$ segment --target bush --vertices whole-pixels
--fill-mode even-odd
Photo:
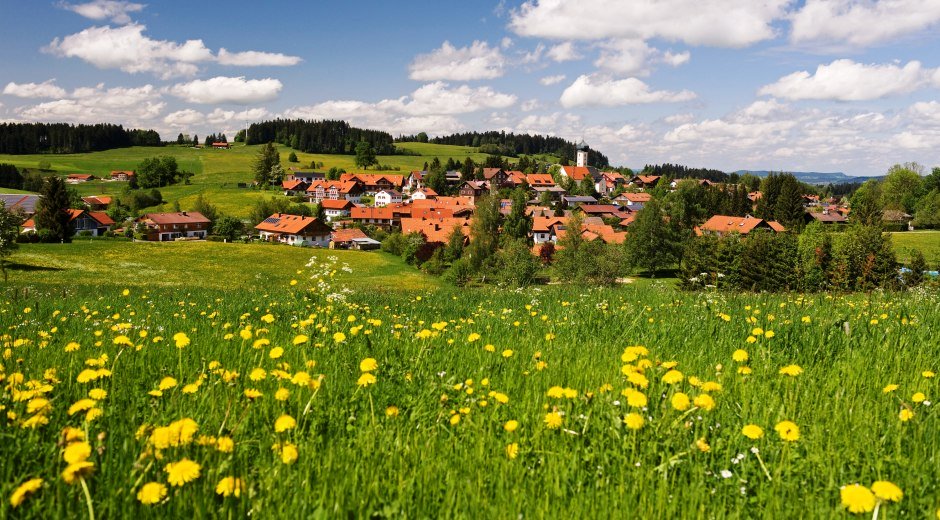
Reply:
[[[532,254],[525,240],[521,239],[507,240],[506,244],[496,253],[496,277],[499,283],[517,287],[525,287],[533,283],[540,269],[540,260]]]
[[[89,230],[83,230],[79,232],[78,236],[81,237],[92,237],[93,235],[91,231]]]
[[[466,285],[472,280],[473,274],[473,270],[468,259],[462,258],[454,262],[448,270],[443,274],[442,279],[446,282],[457,287],[462,287]]]
[[[405,247],[405,241],[404,237],[401,233],[395,232],[386,237],[382,242],[381,250],[400,257]]]

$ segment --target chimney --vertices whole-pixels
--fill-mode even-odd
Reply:
[[[187,212],[186,211],[182,211],[181,214],[183,216],[187,216]]]

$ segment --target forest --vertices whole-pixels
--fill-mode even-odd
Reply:
[[[0,153],[13,154],[25,154],[48,153],[59,154],[92,152],[134,146],[161,146],[160,134],[153,130],[125,130],[123,126],[103,123],[93,125],[57,123],[1,123],[0,128]]]
[[[251,124],[247,132],[246,144],[250,145],[275,142],[306,153],[338,154],[354,154],[356,146],[359,142],[364,141],[369,143],[376,155],[393,155],[397,153],[391,135],[382,131],[354,128],[344,121],[332,120],[315,121],[278,119]]]
[[[430,138],[426,134],[422,133],[415,136],[401,136],[397,140],[401,142],[428,142],[436,144],[441,144],[476,147],[483,153],[516,157],[522,155],[551,154],[563,158],[574,158],[577,145],[560,137],[524,134],[507,133],[503,131],[488,131],[486,132],[468,132]],[[609,159],[603,154],[588,147],[589,159],[589,165],[604,168],[609,166]]]

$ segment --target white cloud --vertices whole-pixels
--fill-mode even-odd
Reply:
[[[242,66],[292,66],[302,62],[301,58],[278,53],[272,53],[255,51],[235,52],[229,52],[226,48],[221,48],[218,53],[218,62],[223,65]]]
[[[936,25],[940,20],[940,0],[886,0],[882,1],[860,0],[806,0],[805,5],[792,15],[791,41],[796,43],[839,44],[860,47],[877,44],[912,35]]]
[[[529,0],[511,13],[509,26],[517,35],[565,40],[577,39],[590,40],[613,38],[650,40],[654,37],[670,41],[681,41],[691,45],[702,45],[722,47],[744,47],[775,37],[775,32],[772,23],[785,15],[785,8],[792,0],[764,0],[760,1],[716,0],[705,2],[698,0],[644,0],[632,2],[617,0]]]
[[[537,109],[541,108],[541,103],[536,99],[531,99],[524,102],[520,105],[520,110],[524,112],[530,112]]]
[[[670,51],[664,52],[658,49],[650,47],[645,41],[636,39],[614,39],[603,42],[599,45],[601,50],[600,55],[594,63],[599,68],[624,75],[649,75],[652,64],[663,63],[675,67],[688,62],[690,58],[690,52],[674,53]]]
[[[540,79],[540,84],[547,86],[558,84],[566,79],[566,75],[562,74],[559,75],[547,76]]]
[[[217,108],[207,114],[189,108],[173,112],[163,118],[163,122],[168,125],[175,128],[190,128],[194,126],[205,126],[206,123],[217,126],[225,125],[229,123],[244,123],[258,121],[270,116],[271,115],[266,109],[258,107],[237,112],[235,111],[228,111]]]
[[[188,40],[182,43],[165,40],[155,40],[144,34],[146,26],[133,23],[119,27],[92,27],[61,38],[56,38],[43,50],[57,56],[79,58],[101,69],[117,69],[130,73],[152,73],[163,79],[195,75],[202,63],[216,61],[223,65],[248,66],[288,66],[301,62],[300,58],[277,53],[270,53],[254,51],[236,52],[220,49],[218,58],[201,40]]]
[[[509,37],[507,36],[502,38],[500,45],[501,48],[506,49],[510,48],[513,44],[513,40]]]
[[[668,65],[675,67],[682,65],[690,61],[691,57],[691,53],[687,51],[676,53],[670,51],[666,51],[662,56],[661,60]]]
[[[558,62],[571,61],[581,59],[582,57],[575,47],[573,42],[569,41],[551,47],[546,54],[551,60]]]
[[[185,128],[201,124],[205,122],[205,114],[192,109],[185,109],[173,112],[164,117],[163,122],[168,125],[175,127]]]
[[[596,75],[580,75],[562,94],[560,100],[562,106],[569,108],[583,106],[612,106],[664,102],[678,102],[692,100],[697,96],[692,91],[684,90],[679,92],[667,91],[651,91],[648,85],[642,81],[635,78],[629,78],[618,80]]]
[[[486,41],[475,41],[468,47],[456,48],[446,40],[440,48],[435,50],[428,54],[418,55],[410,65],[410,79],[421,81],[447,80],[466,81],[497,78],[503,76],[506,59],[498,47],[490,47]]]
[[[89,19],[98,20],[110,20],[114,23],[121,24],[127,24],[131,22],[130,14],[142,11],[146,5],[131,2],[114,0],[96,0],[81,4],[60,4],[63,8],[69,10]]]
[[[794,100],[832,100],[847,101],[870,100],[889,96],[909,93],[928,84],[930,71],[924,69],[919,61],[911,61],[902,67],[892,64],[881,65],[877,64],[866,65],[847,59],[840,59],[828,64],[819,65],[813,75],[807,71],[799,71],[780,78],[777,82],[763,87],[759,90],[759,94]]]
[[[105,89],[103,84],[92,87],[76,88],[67,98],[47,102],[36,105],[20,107],[16,111],[23,119],[35,121],[86,123],[108,122],[140,127],[147,125],[161,114],[167,104],[160,100],[161,96],[157,89],[148,84],[141,87],[117,87]]]
[[[424,85],[407,96],[395,99],[386,99],[373,103],[356,100],[331,100],[309,106],[296,107],[285,112],[284,116],[314,119],[333,118],[343,119],[355,125],[406,134],[424,131],[430,134],[438,135],[460,131],[465,126],[454,116],[483,110],[504,109],[516,103],[517,96],[498,92],[487,86],[474,88],[464,85],[454,88],[443,82],[437,82]]]
[[[12,81],[6,85],[2,93],[8,95],[24,98],[60,98],[66,96],[66,90],[54,84],[56,79],[51,79],[41,83],[28,83],[18,84]]]
[[[205,80],[196,80],[186,83],[174,85],[168,89],[169,93],[190,102],[204,104],[223,104],[227,103],[240,104],[252,104],[276,99],[283,86],[279,80],[271,78],[247,80],[243,77],[233,77],[219,76]]]

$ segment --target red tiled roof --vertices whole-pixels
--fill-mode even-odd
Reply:
[[[348,181],[344,182],[338,181],[314,180],[306,190],[308,192],[315,192],[317,187],[322,187],[325,191],[329,191],[334,185],[339,193],[347,194],[358,189],[358,184],[353,181]]]
[[[616,199],[624,199],[636,203],[643,203],[648,202],[652,199],[652,195],[648,193],[632,193],[626,192],[619,195]]]
[[[88,180],[94,178],[94,175],[90,174],[68,174],[67,177],[69,179]]]
[[[394,215],[394,208],[391,206],[387,206],[383,207],[353,207],[349,216],[353,219],[366,219],[389,220],[393,219]]]
[[[709,231],[721,234],[736,232],[742,234],[747,234],[759,226],[772,227],[762,219],[751,217],[739,217],[733,216],[715,215],[699,227],[703,231]]]
[[[593,178],[595,169],[592,167],[563,166],[564,171],[572,180],[579,181],[583,180],[586,176]]]
[[[118,176],[122,174],[128,176],[135,176],[135,172],[133,171],[123,171],[117,170],[119,171],[111,171],[110,174],[113,177]]]
[[[550,231],[552,227],[560,224],[563,225],[567,222],[568,218],[566,217],[556,217],[552,216],[548,217],[537,216],[533,218],[532,227],[532,231],[535,232],[545,233]]]
[[[322,199],[319,203],[324,209],[335,210],[340,210],[349,209],[355,207],[355,206],[351,201],[343,199]]]
[[[255,229],[262,231],[295,235],[301,234],[305,231],[311,232],[326,231],[331,228],[317,219],[318,218],[290,214],[276,213],[267,218],[256,226]]]
[[[149,220],[155,224],[163,225],[172,224],[208,223],[211,221],[199,212],[189,211],[191,212],[157,213],[150,213],[143,216],[138,220]]]
[[[352,241],[353,239],[362,238],[369,238],[360,228],[349,228],[347,229],[340,229],[332,231],[332,241],[338,243],[343,243]]]
[[[88,204],[93,205],[109,205],[112,201],[112,197],[108,196],[86,196],[82,197],[82,201]]]
[[[553,178],[550,174],[530,174],[526,176],[526,180],[529,185],[533,187],[543,187],[554,186],[555,182]]]
[[[304,180],[291,180],[287,181],[282,181],[282,189],[290,191],[301,189],[306,190],[307,184]]]
[[[458,218],[445,218],[429,220],[425,220],[412,218],[402,218],[402,234],[408,234],[414,232],[420,232],[425,235],[427,242],[435,242],[446,243],[456,226],[461,226],[461,231],[464,236],[469,236],[470,232],[470,219]]]

